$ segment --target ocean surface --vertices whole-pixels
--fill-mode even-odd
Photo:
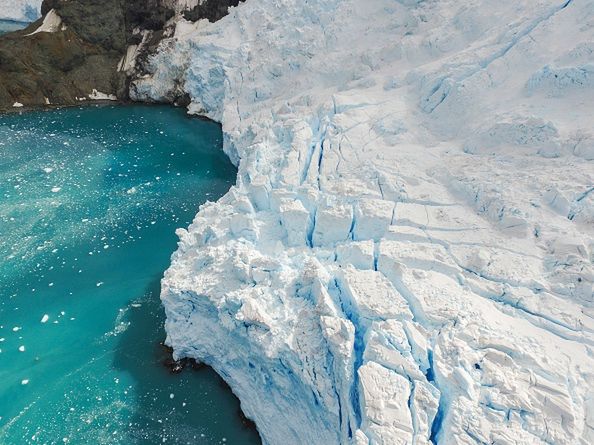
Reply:
[[[258,433],[241,419],[239,403],[219,377],[208,368],[172,374],[163,363],[170,356],[162,344],[164,314],[159,301],[160,279],[176,246],[175,228],[189,225],[201,203],[222,196],[235,181],[236,170],[221,150],[223,133],[216,123],[186,117],[183,110],[162,106],[89,106],[0,116],[0,444],[259,444]]]

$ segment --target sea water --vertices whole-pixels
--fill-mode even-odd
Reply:
[[[176,246],[175,228],[189,225],[201,203],[221,197],[235,180],[236,171],[222,151],[222,131],[216,123],[186,117],[182,110],[158,106],[93,106],[0,116],[0,444],[258,444],[258,434],[241,420],[238,400],[211,369],[187,370],[174,376],[162,363],[169,355],[161,343],[164,339],[164,314],[159,301],[160,279]]]

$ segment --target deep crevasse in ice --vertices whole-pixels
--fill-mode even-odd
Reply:
[[[204,114],[223,123],[226,153],[239,165],[238,183],[221,201],[204,205],[188,230],[179,230],[180,244],[163,281],[162,298],[166,309],[168,340],[178,356],[192,356],[213,366],[228,381],[268,444],[471,444],[594,444],[593,280],[594,227],[594,2],[585,0],[422,1],[406,0],[248,0],[216,24],[179,22],[174,37],[164,41],[152,62],[153,74],[135,82],[132,91],[137,99],[165,100],[185,90],[191,96],[190,112]]]
[[[40,16],[40,12],[42,0],[0,0],[0,20],[9,20],[25,22],[31,22],[37,20]]]

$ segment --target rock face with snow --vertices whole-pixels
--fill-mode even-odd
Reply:
[[[29,107],[52,105],[74,105],[81,101],[115,97],[123,101],[128,100],[129,79],[144,75],[144,64],[162,39],[172,33],[177,18],[183,15],[194,21],[204,19],[215,21],[226,15],[229,6],[237,5],[239,0],[101,0],[44,0],[39,11],[39,3],[35,15],[30,14],[30,20],[35,20],[41,11],[43,16],[24,30],[11,33],[0,37],[0,111],[10,109],[13,103],[17,102]],[[10,2],[5,10],[1,0],[0,11],[11,17],[17,17],[17,10],[32,7],[33,2]]]
[[[15,101],[27,106],[60,105],[75,104],[88,99],[93,90],[122,97],[126,95],[126,73],[117,70],[119,60],[126,51],[129,34],[123,19],[122,3],[118,0],[106,0],[102,2],[88,2],[65,0],[45,0],[42,6],[43,17],[23,30],[0,36],[0,110],[10,108]],[[94,20],[87,19],[94,16]]]
[[[37,20],[40,16],[40,11],[42,0],[2,0],[0,4],[0,20],[8,20],[24,22],[31,22]]]
[[[233,388],[267,444],[594,444],[593,282],[594,278],[594,127],[594,1],[588,0],[417,1],[413,0],[247,0],[217,24],[178,22],[174,36],[161,42],[159,52],[148,61],[150,74],[134,82],[131,91],[135,99],[163,101],[188,94],[190,111],[222,121],[226,152],[239,166],[237,184],[219,202],[203,205],[190,228],[179,231],[180,243],[161,287],[166,312],[168,340],[178,357],[193,357],[214,367]]]

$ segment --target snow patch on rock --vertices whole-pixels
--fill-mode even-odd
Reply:
[[[36,30],[26,36],[30,36],[41,32],[54,33],[60,30],[65,30],[65,28],[62,24],[62,20],[60,16],[56,12],[54,9],[51,9],[45,16],[42,23]]]
[[[117,99],[118,98],[114,95],[101,92],[95,89],[93,89],[91,93],[88,96],[89,99],[94,100],[103,100],[116,101]]]

